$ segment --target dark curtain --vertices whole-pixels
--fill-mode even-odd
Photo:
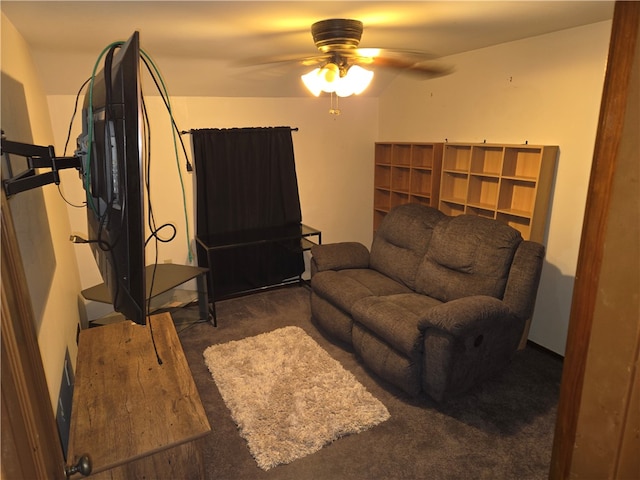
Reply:
[[[250,289],[267,286],[303,274],[304,264],[298,241],[284,239],[283,232],[291,232],[301,225],[301,213],[291,131],[291,127],[268,127],[264,128],[204,129],[192,131],[196,175],[197,203],[196,233],[199,240],[198,263],[210,269],[210,294],[213,299]],[[241,246],[249,239],[252,244]]]

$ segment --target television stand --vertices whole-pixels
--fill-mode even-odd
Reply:
[[[149,317],[147,325],[142,326],[126,321],[80,331],[67,463],[75,465],[83,455],[88,454],[92,464],[92,478],[101,479],[126,478],[204,478],[201,458],[200,441],[211,429],[170,314],[164,313]]]

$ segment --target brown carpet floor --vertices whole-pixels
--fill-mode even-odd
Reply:
[[[358,360],[352,351],[332,342],[311,321],[308,288],[294,286],[228,300],[217,303],[218,328],[208,323],[192,323],[198,307],[189,307],[172,312],[181,341],[212,428],[212,433],[201,442],[207,479],[315,479],[492,479],[544,479],[548,477],[562,366],[561,358],[532,346],[518,353],[511,365],[503,374],[461,397],[441,406],[426,397],[413,400],[392,386],[375,378]],[[255,335],[289,325],[301,327],[347,369],[351,371],[366,388],[385,404],[392,416],[389,420],[363,433],[342,438],[311,455],[265,472],[258,467],[239,434],[203,360],[203,350],[210,345]]]

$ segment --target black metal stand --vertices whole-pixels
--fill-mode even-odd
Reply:
[[[231,233],[203,236],[196,236],[198,252],[198,259],[201,266],[207,269],[208,298],[211,306],[210,310],[215,322],[216,318],[216,310],[215,305],[216,301],[253,293],[267,289],[298,283],[305,285],[301,275],[275,283],[268,282],[251,286],[233,285],[222,292],[215,285],[212,273],[218,268],[213,257],[214,252],[226,251],[264,244],[274,243],[287,245],[287,249],[294,244],[297,251],[307,251],[315,244],[322,244],[321,231],[303,224],[298,225]],[[316,242],[312,241],[309,237],[315,237]]]

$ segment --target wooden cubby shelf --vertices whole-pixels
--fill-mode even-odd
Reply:
[[[543,242],[552,182],[558,154],[558,146],[511,145],[507,144],[444,144],[443,163],[439,209],[448,215],[471,214],[494,218],[510,225],[520,231],[523,238]]]
[[[418,203],[438,208],[448,215],[472,214],[496,219],[519,230],[523,238],[543,242],[553,179],[559,150],[557,146],[521,145],[501,144],[380,142],[375,144],[374,197],[374,233],[388,211],[395,206],[406,203]]]
[[[375,144],[374,195],[374,232],[388,211],[395,206],[407,203],[418,203],[438,208],[438,204],[443,143],[436,143],[381,142]]]

